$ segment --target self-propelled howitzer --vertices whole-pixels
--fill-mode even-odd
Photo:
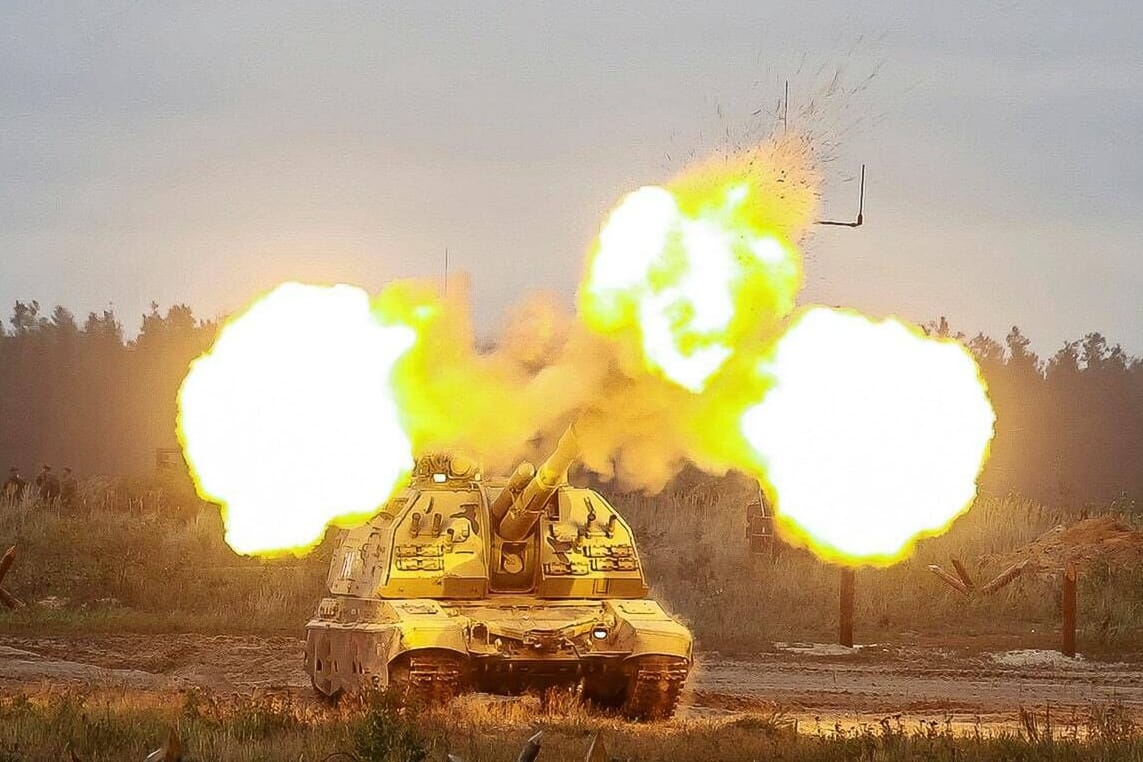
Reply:
[[[306,667],[316,689],[329,697],[383,687],[423,701],[443,700],[467,689],[510,694],[559,686],[579,686],[584,700],[640,720],[671,716],[691,664],[692,635],[647,595],[642,566],[629,525],[599,493],[568,484],[567,471],[578,451],[574,430],[569,430],[539,469],[523,462],[507,479],[483,480],[475,464],[461,458],[436,455],[420,458],[408,487],[392,498],[366,525],[348,532],[333,555],[328,581],[329,593],[307,626]]]

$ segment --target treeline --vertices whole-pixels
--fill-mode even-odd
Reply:
[[[1015,325],[1001,343],[981,333],[973,337],[951,331],[945,318],[927,326],[930,333],[945,336],[954,335],[968,346],[978,360],[997,414],[996,432],[989,461],[981,480],[982,491],[994,494],[1019,494],[1049,505],[1082,506],[1086,504],[1121,501],[1125,510],[1143,509],[1143,359],[1128,355],[1119,345],[1111,345],[1099,332],[1068,342],[1045,359],[1033,352],[1030,340]]]
[[[44,315],[38,302],[17,302],[6,327],[0,330],[0,467],[6,472],[10,465],[18,466],[27,480],[46,462],[58,473],[62,467],[70,467],[80,474],[142,474],[153,468],[156,448],[177,446],[174,428],[176,394],[189,362],[209,347],[218,329],[214,322],[197,320],[188,306],[175,305],[162,314],[155,303],[142,319],[136,338],[126,339],[122,324],[112,311],[92,312],[81,322],[62,306]]]
[[[123,325],[111,311],[90,314],[81,323],[64,307],[43,315],[38,302],[17,302],[7,325],[0,327],[0,468],[17,464],[28,478],[43,463],[74,468],[78,474],[140,474],[153,469],[155,448],[176,446],[174,427],[176,394],[189,362],[208,348],[217,333],[217,322],[196,319],[188,305],[175,305],[162,313],[156,303],[143,317],[135,339],[126,339]],[[1131,356],[1096,332],[1067,343],[1046,359],[1032,351],[1029,339],[1014,327],[1002,343],[980,333],[974,337],[956,334],[978,358],[998,414],[996,439],[980,486],[992,494],[1017,493],[1047,504],[1083,505],[1124,499],[1143,503],[1143,360]],[[944,318],[926,327],[932,334],[953,334]]]

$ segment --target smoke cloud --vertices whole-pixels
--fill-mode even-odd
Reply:
[[[389,285],[374,303],[384,322],[412,324],[419,339],[396,367],[394,384],[408,432],[417,451],[455,450],[481,461],[489,472],[505,470],[522,458],[539,458],[565,427],[576,420],[584,467],[629,489],[659,490],[688,462],[715,474],[740,465],[747,445],[738,432],[737,417],[763,395],[767,380],[754,369],[760,351],[775,341],[801,287],[802,260],[798,245],[816,210],[818,175],[807,141],[791,136],[698,164],[664,185],[644,187],[619,200],[589,252],[574,315],[560,309],[558,300],[539,293],[528,297],[510,314],[505,329],[490,348],[478,349],[470,317],[465,279],[454,279],[443,297],[436,283],[403,281]]]

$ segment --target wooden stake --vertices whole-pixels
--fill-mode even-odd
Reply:
[[[10,546],[0,560],[0,582],[2,582],[4,577],[8,572],[15,560],[16,546]]]
[[[982,594],[990,594],[996,592],[1004,587],[1020,576],[1028,565],[1029,562],[1026,560],[1009,567],[979,589]]]
[[[4,577],[10,569],[15,559],[16,546],[11,546],[0,559],[0,582],[2,582]],[[24,604],[2,587],[0,587],[0,604],[10,609],[15,609],[24,608]]]
[[[931,572],[952,588],[964,595],[968,595],[972,592],[959,577],[952,575],[936,564],[931,564],[926,568]]]
[[[13,610],[25,608],[25,604],[3,588],[0,588],[0,605]]]
[[[975,591],[975,584],[965,567],[959,559],[952,558],[951,561],[957,576],[961,581],[968,592]]]
[[[1061,605],[1062,619],[1062,652],[1069,657],[1074,657],[1076,653],[1077,611],[1077,566],[1075,562],[1069,560],[1066,564],[1063,572]]]
[[[839,636],[839,645],[852,648],[853,644],[854,594],[855,588],[855,569],[848,567],[842,567],[840,574]]]
[[[541,742],[543,731],[541,730],[526,741],[520,753],[517,758],[517,762],[534,762],[541,750]]]
[[[585,762],[607,762],[610,758],[607,753],[604,743],[598,731],[593,738],[584,761]]]

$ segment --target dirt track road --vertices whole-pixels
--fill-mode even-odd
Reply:
[[[1062,713],[1073,708],[1082,711],[1096,705],[1118,704],[1143,718],[1143,666],[1067,659],[1055,652],[1025,651],[971,655],[955,654],[934,649],[870,648],[849,655],[832,646],[785,650],[765,658],[746,660],[710,659],[700,664],[692,684],[694,709],[717,707],[732,709],[750,708],[752,701],[772,702],[788,713],[811,718],[822,716],[830,721],[878,718],[897,714],[943,719],[951,717],[962,723],[1006,724],[1017,719],[1020,707],[1040,711],[1049,706]]]
[[[701,653],[684,699],[683,716],[708,716],[730,712],[778,710],[817,726],[866,722],[893,715],[965,725],[1005,725],[1015,722],[1020,707],[1042,711],[1050,705],[1059,717],[1097,705],[1116,703],[1143,719],[1143,663],[1125,664],[1066,659],[1053,652],[956,653],[935,648],[867,647],[853,651],[827,646],[787,646],[754,659],[733,659]],[[285,637],[184,635],[0,636],[0,692],[27,690],[48,684],[103,689],[162,693],[195,687],[219,693],[248,692],[264,689],[307,690],[308,682],[301,665],[301,640]]]

